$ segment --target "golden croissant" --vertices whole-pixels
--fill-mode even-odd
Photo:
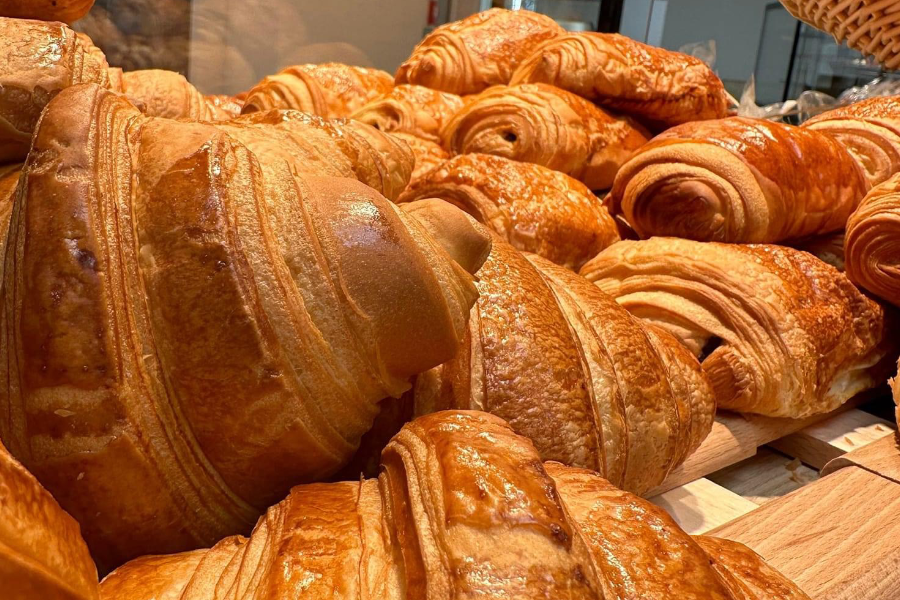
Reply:
[[[65,89],[45,109],[19,188],[8,241],[0,360],[6,366],[0,401],[0,438],[80,524],[98,564],[105,568],[142,554],[178,551],[209,544],[248,528],[261,511],[297,483],[321,478],[342,467],[374,420],[379,399],[408,390],[410,377],[454,357],[466,334],[466,320],[478,292],[462,263],[474,272],[491,241],[484,228],[447,203],[432,203],[428,227],[440,235],[434,239],[416,217],[406,215],[372,189],[350,178],[297,178],[284,160],[262,160],[226,132],[209,124],[145,117],[122,96],[88,85]]]
[[[10,17],[22,19],[35,19],[45,21],[59,21],[65,23],[71,23],[80,19],[88,13],[96,0],[0,0],[0,17]]]
[[[722,118],[727,115],[728,99],[722,82],[704,62],[689,55],[643,44],[622,35],[592,32],[577,32],[554,38],[542,44],[520,65],[513,75],[511,84],[528,83],[545,83],[554,85],[609,107],[658,125],[671,126],[691,121]]]
[[[900,173],[870,190],[848,221],[845,237],[845,255],[846,271],[850,279],[868,291],[895,305],[900,307]]]
[[[112,88],[123,93],[148,116],[178,119],[207,120],[228,120],[240,114],[240,110],[231,105],[223,105],[220,98],[203,96],[183,75],[170,71],[154,69],[122,73],[120,89]]]
[[[388,73],[375,69],[352,66],[339,63],[325,63],[290,66],[274,75],[266,77],[249,91],[243,107],[244,113],[274,109],[294,109],[328,118],[347,117],[366,104],[389,93],[393,86],[393,79]]]
[[[85,36],[60,23],[4,18],[0,17],[0,46],[4,47],[0,55],[0,163],[22,161],[28,153],[32,134],[41,112],[51,98],[61,90],[80,83],[96,83],[106,87],[109,83],[108,65],[102,52]]]
[[[441,198],[464,210],[522,251],[536,253],[554,262],[576,270],[585,262],[619,239],[617,227],[602,203],[586,186],[562,173],[536,165],[483,154],[466,154],[457,156],[413,182],[397,202],[409,202],[427,198]]]
[[[798,418],[832,411],[854,395],[884,382],[886,364],[900,341],[891,331],[890,316],[880,305],[860,292],[844,274],[806,252],[773,245],[736,245],[658,237],[643,241],[624,241],[610,247],[584,266],[581,272],[632,313],[675,334],[699,359],[714,388],[720,408],[780,417]]]
[[[405,143],[411,151],[414,157],[414,167],[410,179],[410,184],[418,180],[451,157],[439,144],[407,133],[393,132],[390,136]]]
[[[411,134],[432,142],[439,142],[441,130],[445,124],[463,105],[463,99],[456,95],[438,91],[416,85],[403,84],[395,87],[385,96],[367,104],[352,114],[351,118],[368,124],[382,131],[393,133],[404,133]]]
[[[626,120],[613,117],[583,98],[546,84],[526,84],[515,86],[496,86],[468,100],[447,124],[442,134],[443,144],[452,154],[483,153],[520,161],[538,164],[574,177],[593,189],[606,189],[610,187],[619,168],[647,141],[646,137]]]
[[[845,271],[845,231],[841,231],[832,233],[803,239],[791,244],[791,247],[808,252],[813,255],[834,267],[840,271]]]
[[[827,133],[842,143],[863,169],[871,185],[878,185],[900,170],[900,98],[894,97],[876,97],[825,112],[805,122],[803,127]]]
[[[471,314],[468,336],[462,351],[449,362],[418,377],[414,387],[415,413],[422,414],[450,408],[485,410],[508,421],[516,432],[531,439],[544,459],[597,470],[615,486],[640,494],[660,484],[668,473],[698,446],[711,429],[715,406],[713,390],[695,358],[666,332],[646,326],[581,276],[534,255],[527,257],[496,237],[489,257],[478,273],[479,299]],[[415,209],[419,202],[403,205]]]
[[[810,600],[800,589],[743,545],[723,539],[689,536],[661,509],[613,486],[593,472],[542,461],[532,445],[497,418],[479,412],[445,412],[417,419],[403,428],[382,453],[382,473],[377,479],[299,486],[260,519],[250,538],[229,537],[208,550],[138,559],[114,571],[101,583],[101,597],[110,600],[213,600],[219,598],[282,600],[346,598],[451,600],[466,598],[503,599],[634,600],[653,598],[702,598],[706,600],[747,600],[746,589],[760,590],[751,597],[761,600]]]
[[[491,86],[508,83],[518,65],[543,42],[564,34],[564,30],[551,18],[542,14],[525,10],[512,11],[498,8],[492,8],[460,20],[442,25],[430,33],[416,46],[411,55],[397,70],[395,80],[397,84],[409,83],[459,95],[478,93]]]
[[[689,123],[668,130],[641,148],[619,171],[608,201],[613,213],[622,215],[640,237],[671,236],[704,241],[741,242],[775,242],[841,230],[869,187],[865,176],[852,157],[839,143],[827,135],[808,129],[756,119],[735,117],[727,119]]]

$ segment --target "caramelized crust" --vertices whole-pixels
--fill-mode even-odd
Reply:
[[[227,120],[240,114],[240,107],[235,106],[229,101],[223,102],[223,97],[207,97],[202,94],[179,73],[163,70],[141,70],[123,73],[120,84],[122,92],[147,116],[175,119],[186,119],[202,121]]]
[[[591,32],[577,32],[554,38],[542,44],[521,64],[512,77],[511,84],[528,83],[542,83],[551,84],[643,120],[667,127],[692,121],[726,117],[728,102],[723,84],[710,68],[700,60],[685,54],[643,44],[621,35]]]
[[[541,14],[525,10],[512,11],[498,8],[493,8],[441,26],[430,33],[416,46],[411,55],[398,69],[395,79],[396,84],[409,83],[459,95],[478,93],[493,85],[508,83],[518,65],[543,42],[563,34],[564,30],[551,18]]]
[[[439,198],[454,204],[486,225],[521,251],[532,252],[569,268],[576,269],[603,249],[619,239],[617,227],[601,202],[586,186],[566,175],[540,166],[482,154],[463,154],[455,157],[412,183],[397,201],[403,203],[429,198]]]
[[[403,141],[413,153],[415,165],[410,180],[410,186],[438,166],[442,164],[451,156],[438,144],[410,134],[397,132],[389,134],[394,138]]]
[[[95,0],[0,0],[0,17],[9,17],[21,19],[34,19],[44,21],[58,21],[70,24],[86,15],[93,5]]]
[[[868,183],[851,155],[837,142],[828,136],[811,130],[762,120],[735,117],[721,120],[688,123],[666,131],[641,148],[619,171],[608,200],[613,213],[622,215],[641,237],[670,236],[705,241],[740,242],[776,242],[840,230],[868,189]]]
[[[647,141],[645,136],[626,120],[613,117],[591,103],[569,92],[546,84],[527,84],[515,86],[496,86],[466,101],[465,106],[449,121],[442,134],[443,144],[452,154],[484,153],[524,162],[535,163],[571,176],[583,182],[591,189],[606,189],[610,187],[619,168]]]
[[[380,70],[346,65],[339,63],[325,63],[290,66],[274,75],[266,77],[248,92],[243,109],[244,114],[272,109],[293,109],[327,118],[347,117],[368,103],[389,94],[393,86],[393,80],[389,74]]]
[[[842,272],[845,271],[845,231],[837,232],[803,239],[791,244],[792,247],[808,252]]]
[[[351,115],[351,118],[370,125],[382,131],[392,133],[407,133],[432,142],[439,142],[441,130],[445,124],[463,105],[463,100],[458,95],[432,90],[423,86],[402,84],[394,87],[388,95],[367,104]]]
[[[898,340],[891,333],[889,315],[881,306],[861,293],[844,274],[809,254],[781,246],[703,243],[673,238],[653,238],[642,242],[624,241],[610,247],[584,266],[581,272],[633,314],[669,330],[697,356],[714,386],[719,407],[773,416],[798,418],[833,410],[854,395],[885,381],[888,357],[897,349]]]
[[[865,197],[848,221],[845,238],[846,271],[851,280],[870,292],[895,305],[900,307],[900,173],[872,189]]]

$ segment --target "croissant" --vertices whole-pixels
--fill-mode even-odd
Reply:
[[[453,357],[465,336],[468,312],[478,294],[463,264],[476,271],[490,241],[485,229],[447,203],[432,203],[429,232],[416,216],[403,214],[374,190],[349,178],[296,178],[284,161],[265,161],[210,124],[145,117],[123,97],[91,85],[65,89],[46,107],[22,176],[8,242],[0,364],[6,365],[0,400],[0,438],[80,524],[101,570],[140,554],[172,552],[214,543],[225,535],[247,530],[259,513],[296,483],[325,477],[350,459],[361,435],[371,426],[380,399],[406,391],[411,377]]]
[[[827,234],[804,239],[792,244],[792,247],[808,252],[842,272],[845,271],[845,253],[844,249],[845,239],[845,231],[841,231],[833,233]]]
[[[884,181],[895,173],[900,172],[900,97],[876,97],[825,112],[805,122],[803,127],[827,133],[842,143],[863,169],[871,185],[876,185]]]
[[[870,292],[895,305],[900,307],[900,173],[872,189],[865,197],[848,221],[845,238],[845,249],[846,271],[851,280]]]
[[[445,124],[463,105],[463,100],[459,96],[426,88],[421,86],[404,84],[394,87],[388,95],[367,104],[352,114],[351,118],[368,124],[382,131],[393,133],[401,132],[414,135],[426,140],[434,142],[440,142],[440,132]]]
[[[234,107],[227,108],[214,98],[205,96],[201,93],[180,74],[172,71],[153,69],[122,73],[121,81],[121,91],[148,116],[177,119],[205,120],[227,120],[235,117]]]
[[[69,24],[82,18],[89,12],[95,0],[0,0],[0,17],[10,17],[22,19],[35,19],[45,21],[57,21]]]
[[[738,584],[752,585],[765,600],[809,600],[800,589],[739,543],[711,538],[691,538],[660,508],[612,486],[593,472],[541,461],[533,446],[499,419],[478,412],[446,412],[421,418],[405,426],[382,453],[383,472],[376,480],[299,486],[260,519],[250,538],[231,537],[207,551],[138,559],[114,571],[101,583],[101,598],[120,600],[211,600],[225,596],[274,600],[326,598],[430,599],[473,598],[636,600],[643,598],[747,599]]]
[[[841,230],[868,188],[864,174],[847,151],[829,136],[807,129],[761,120],[735,117],[721,120],[689,123],[668,130],[640,149],[619,171],[608,200],[611,212],[622,215],[640,237],[671,236],[704,241],[741,242],[774,242]]]
[[[394,138],[402,141],[407,144],[414,157],[414,167],[410,179],[410,184],[418,180],[435,168],[443,163],[450,158],[450,155],[438,144],[410,134],[396,132],[389,135]]]
[[[441,26],[430,33],[416,46],[411,55],[397,70],[395,84],[409,83],[459,95],[478,93],[493,85],[508,83],[518,65],[543,42],[564,34],[564,30],[551,18],[542,14],[525,10],[512,11],[498,8],[493,8]]]
[[[490,256],[478,273],[480,297],[470,317],[468,336],[462,351],[449,362],[417,377],[413,390],[416,415],[444,409],[473,409],[487,411],[508,421],[517,432],[530,438],[545,459],[597,470],[614,485],[639,494],[659,485],[668,473],[699,445],[711,429],[715,406],[712,387],[691,354],[666,332],[649,328],[582,277],[537,256],[526,257],[495,236]],[[417,207],[418,202],[402,206]]]
[[[0,164],[23,161],[28,152],[33,131],[43,108],[54,95],[68,86],[90,82],[105,86],[109,84],[108,66],[102,53],[87,36],[75,32],[61,23],[0,18],[0,44],[4,49],[0,54]],[[10,4],[23,5],[27,3],[19,1]]]
[[[283,109],[294,109],[328,118],[347,117],[366,104],[389,93],[393,86],[393,79],[388,73],[375,69],[351,66],[339,63],[291,66],[274,75],[265,78],[249,91],[242,112],[248,113],[276,108]]]
[[[217,128],[227,133],[245,145],[256,155],[266,162],[276,160],[286,162],[295,175],[348,177],[359,180],[394,201],[410,181],[415,159],[409,148],[389,135],[362,123],[350,120],[328,120],[296,111],[272,110],[245,115],[233,120],[214,123]]]
[[[479,154],[464,154],[453,158],[428,174],[414,181],[400,197],[397,202],[410,202],[426,198],[441,198],[464,210],[522,251],[536,253],[554,262],[576,270],[586,261],[619,239],[616,225],[599,199],[583,184],[561,173],[537,165],[518,162],[495,156]]]
[[[447,124],[442,134],[443,144],[452,154],[483,153],[541,165],[571,176],[583,182],[591,189],[606,189],[610,187],[617,171],[648,139],[626,120],[613,117],[589,102],[569,92],[544,84],[526,84],[512,87],[500,86],[492,88],[467,101],[465,105]]]
[[[844,274],[805,252],[775,245],[740,245],[697,242],[673,238],[654,238],[643,241],[624,241],[611,246],[585,265],[581,272],[632,313],[675,334],[699,359],[714,388],[720,408],[772,416],[797,418],[829,412],[859,392],[881,384],[886,376],[884,360],[900,343],[890,331],[889,316],[881,306],[861,293]]]
[[[543,43],[522,63],[512,76],[511,84],[530,83],[552,84],[603,105],[666,127],[697,120],[727,117],[728,99],[722,82],[704,62],[689,55],[643,44],[621,35],[591,32],[579,32],[557,37]]]

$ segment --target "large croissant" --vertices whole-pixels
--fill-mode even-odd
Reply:
[[[46,108],[25,168],[13,216],[5,269],[5,305],[0,354],[5,382],[0,397],[0,435],[9,448],[83,525],[85,537],[102,567],[145,553],[175,551],[212,543],[227,534],[245,530],[261,511],[296,483],[324,477],[347,461],[376,414],[379,399],[408,390],[411,376],[452,358],[462,342],[476,290],[462,264],[474,271],[490,243],[486,230],[447,203],[433,203],[429,227],[442,235],[433,239],[415,216],[406,216],[374,190],[348,178],[297,178],[284,160],[259,158],[222,130],[208,124],[145,117],[124,98],[94,86],[78,86],[62,91]]]
[[[95,0],[0,0],[0,17],[10,17],[22,19],[36,19],[44,21],[58,21],[66,23],[71,23],[78,20],[87,14],[93,5]]]
[[[871,185],[876,185],[884,181],[895,173],[900,172],[900,97],[876,97],[823,113],[805,122],[802,126],[827,133],[841,142],[858,162],[866,174]]]
[[[240,112],[239,107],[235,113],[235,105],[222,105],[221,98],[203,96],[183,75],[171,71],[151,69],[123,73],[121,77],[120,90],[148,116],[177,119],[181,118],[186,119],[206,121],[211,120],[226,120],[236,117]]]
[[[105,86],[109,84],[108,66],[105,57],[87,36],[75,32],[61,23],[4,18],[0,17],[0,88],[0,164],[23,160],[28,152],[33,131],[43,108],[59,91],[73,85],[90,82]]]
[[[673,238],[654,238],[644,241],[624,241],[610,247],[584,266],[582,273],[637,316],[673,332],[700,360],[714,387],[719,407],[773,416],[797,418],[833,410],[855,394],[882,383],[887,375],[883,360],[900,342],[892,332],[884,308],[860,292],[845,275],[809,254],[782,246],[705,243]]]
[[[483,153],[541,165],[564,173],[582,181],[591,189],[606,189],[610,187],[619,168],[647,141],[646,137],[626,120],[613,117],[583,98],[546,84],[526,84],[517,86],[496,86],[468,100],[447,124],[442,134],[443,144],[452,154]]]
[[[823,133],[768,121],[736,117],[727,119],[689,123],[668,130],[641,148],[618,172],[609,200],[612,212],[622,215],[641,237],[670,236],[706,241],[741,242],[774,242],[841,230],[868,188],[867,180],[853,158],[839,143]]]
[[[536,253],[556,263],[575,269],[620,238],[617,227],[602,203],[586,186],[562,173],[536,165],[483,154],[466,154],[457,156],[413,182],[397,202],[409,202],[426,198],[441,198],[459,207],[493,230],[519,250]]]
[[[685,54],[643,44],[621,35],[591,32],[577,32],[554,38],[542,44],[518,67],[510,83],[548,83],[650,122],[670,126],[696,120],[723,118],[727,115],[728,99],[722,82],[704,62]]]
[[[328,118],[347,117],[366,104],[389,93],[393,86],[393,79],[388,73],[375,69],[352,66],[339,63],[323,63],[291,66],[274,75],[266,77],[249,91],[243,109],[244,113],[274,109],[294,109]]]
[[[396,84],[409,83],[460,95],[478,93],[493,85],[508,83],[518,65],[543,42],[563,34],[564,30],[551,18],[542,14],[525,10],[512,11],[498,8],[493,8],[441,26],[430,33],[416,46],[411,55],[398,69],[395,80]]]
[[[851,280],[883,299],[900,307],[900,173],[870,190],[848,221],[845,239],[845,257],[846,271]]]
[[[445,124],[463,105],[463,100],[459,96],[426,88],[422,86],[404,84],[394,87],[388,95],[367,104],[352,114],[351,118],[368,124],[382,131],[393,133],[408,133],[433,142],[440,142],[440,133]]]
[[[138,559],[109,574],[100,587],[102,598],[112,600],[211,600],[222,598],[297,600],[332,598],[413,599],[620,600],[661,599],[748,600],[742,590],[755,589],[754,600],[810,600],[799,588],[741,544],[714,538],[690,538],[662,509],[614,487],[593,472],[541,461],[534,447],[499,419],[478,412],[447,412],[420,418],[404,427],[382,453],[383,472],[377,480],[299,486],[261,518],[250,538],[231,537],[206,551]]]
[[[453,360],[418,377],[413,391],[418,415],[446,408],[481,409],[506,419],[517,432],[531,438],[545,459],[597,470],[615,485],[640,494],[661,483],[670,470],[694,450],[710,431],[715,406],[712,388],[695,359],[667,333],[646,326],[585,279],[534,255],[528,259],[508,244],[495,238],[490,256],[478,274],[480,298],[472,312],[466,346]]]

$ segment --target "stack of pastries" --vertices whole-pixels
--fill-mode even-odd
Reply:
[[[822,413],[885,381],[899,354],[892,304],[898,304],[898,146],[890,106],[833,114],[801,128],[728,117],[728,97],[714,72],[694,58],[603,33],[568,34],[543,14],[493,9],[434,30],[395,74],[335,63],[290,66],[235,97],[205,95],[177,72],[117,70],[87,38],[58,22],[89,8],[90,2],[33,3],[0,0],[0,38],[11,50],[0,57],[0,228],[3,247],[0,340],[0,454],[0,580],[13,599],[88,600],[378,598],[492,598],[809,600],[805,594],[745,547],[723,539],[688,536],[663,512],[635,496],[660,485],[707,438],[717,407],[788,418]],[[839,234],[845,238],[847,274],[792,246]],[[352,469],[364,453],[376,467],[368,480]]]

